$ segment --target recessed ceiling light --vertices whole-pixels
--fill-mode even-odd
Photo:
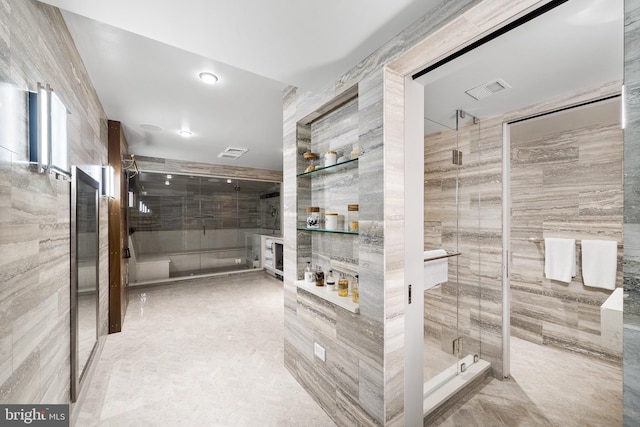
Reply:
[[[214,84],[218,81],[218,77],[214,74],[209,72],[203,72],[199,74],[200,79],[204,82],[208,84]]]
[[[180,130],[179,133],[181,136],[186,137],[190,137],[192,134],[192,132],[187,130]]]

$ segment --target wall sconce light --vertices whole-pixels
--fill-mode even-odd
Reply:
[[[115,199],[114,170],[112,166],[108,165],[102,167],[102,186],[101,195],[106,198]]]
[[[142,213],[151,213],[151,209],[149,209],[141,200],[139,203],[139,212]]]
[[[53,173],[67,177],[71,176],[69,164],[67,133],[67,119],[68,111],[58,96],[49,85],[44,86],[38,83],[36,92],[29,92],[29,105],[28,109],[29,121],[29,155],[31,163],[38,165],[38,172],[43,173],[48,170]]]
[[[129,191],[128,194],[128,207],[132,208],[133,207],[135,206],[134,193],[133,191]]]

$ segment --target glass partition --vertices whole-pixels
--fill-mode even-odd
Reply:
[[[425,247],[424,371],[425,397],[437,390],[453,377],[464,371],[480,357],[480,260],[481,248],[479,244],[480,229],[481,183],[479,167],[481,163],[480,130],[479,120],[461,110],[456,110],[446,117],[435,120],[425,117],[424,243]]]
[[[261,254],[259,235],[281,235],[280,183],[242,180],[232,178],[141,172],[130,180],[131,193],[129,210],[131,255],[137,268],[137,275],[134,282],[163,279],[159,276],[178,277],[220,273],[258,268]],[[147,271],[144,267],[152,265],[153,270]]]

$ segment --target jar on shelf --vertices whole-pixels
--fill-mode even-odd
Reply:
[[[340,277],[338,281],[338,296],[342,297],[346,297],[348,296],[349,284],[348,280],[345,275],[344,273],[340,273]]]
[[[305,269],[304,276],[304,281],[308,283],[313,283],[315,280],[315,274],[312,269],[311,266],[311,262],[307,262],[307,265]]]
[[[324,167],[327,167],[335,165],[337,161],[337,153],[334,151],[326,151],[324,155]]]
[[[359,204],[349,204],[348,207],[347,224],[348,222],[348,231],[353,232],[359,232]]]
[[[352,283],[352,301],[355,303],[359,303],[359,276],[355,274],[355,279]]]
[[[338,214],[336,213],[325,213],[325,229],[333,231],[337,230],[338,222]]]
[[[305,152],[303,155],[304,160],[306,161],[307,165],[306,169],[303,171],[306,173],[310,172],[316,169],[318,166],[317,162],[319,158],[318,154],[310,152]]]
[[[319,229],[320,227],[320,208],[318,207],[308,207],[306,208],[307,214],[307,228],[312,229]]]

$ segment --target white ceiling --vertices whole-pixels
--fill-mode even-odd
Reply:
[[[290,84],[310,91],[333,81],[409,25],[439,4],[441,0],[400,0],[392,2],[363,0],[312,2],[237,0],[230,2],[207,0],[112,0],[105,2],[78,0],[41,0],[61,9],[108,117],[123,122],[130,153],[155,157],[278,170],[282,168],[282,89]],[[480,118],[507,111],[590,86],[622,79],[623,43],[623,0],[571,0],[563,5],[418,79],[425,87],[425,126],[428,132],[434,129],[431,121],[451,125],[456,110],[460,109]],[[496,78],[503,78],[512,88],[479,101],[473,100],[463,91]],[[216,155],[229,146],[250,149],[238,160],[220,159]],[[204,85],[196,76],[202,71],[212,71],[221,78],[215,86]],[[139,127],[143,122],[161,126],[163,131],[150,131]],[[187,139],[178,135],[179,129],[188,129],[194,134]]]
[[[439,125],[455,127],[455,112],[458,108],[480,119],[535,104],[567,94],[617,81],[623,81],[623,0],[571,0],[523,25],[420,77],[415,80],[425,86],[425,134],[441,129]],[[502,79],[513,87],[479,100],[472,99],[465,91],[498,78]]]
[[[120,0],[100,1],[72,0],[41,0],[63,10],[63,15],[109,119],[122,121],[131,154],[269,169],[282,169],[282,89],[289,84],[311,90],[330,83],[437,5],[441,0],[350,1],[328,0],[322,2],[275,0],[267,1],[249,0],[219,1],[205,0]],[[248,148],[249,152],[238,160],[218,159],[217,154],[228,146]],[[199,72],[209,70],[221,77],[218,84],[208,87],[197,79]],[[161,126],[163,131],[148,131],[140,127],[141,122]],[[194,135],[187,139],[176,134],[182,127],[191,130]]]

